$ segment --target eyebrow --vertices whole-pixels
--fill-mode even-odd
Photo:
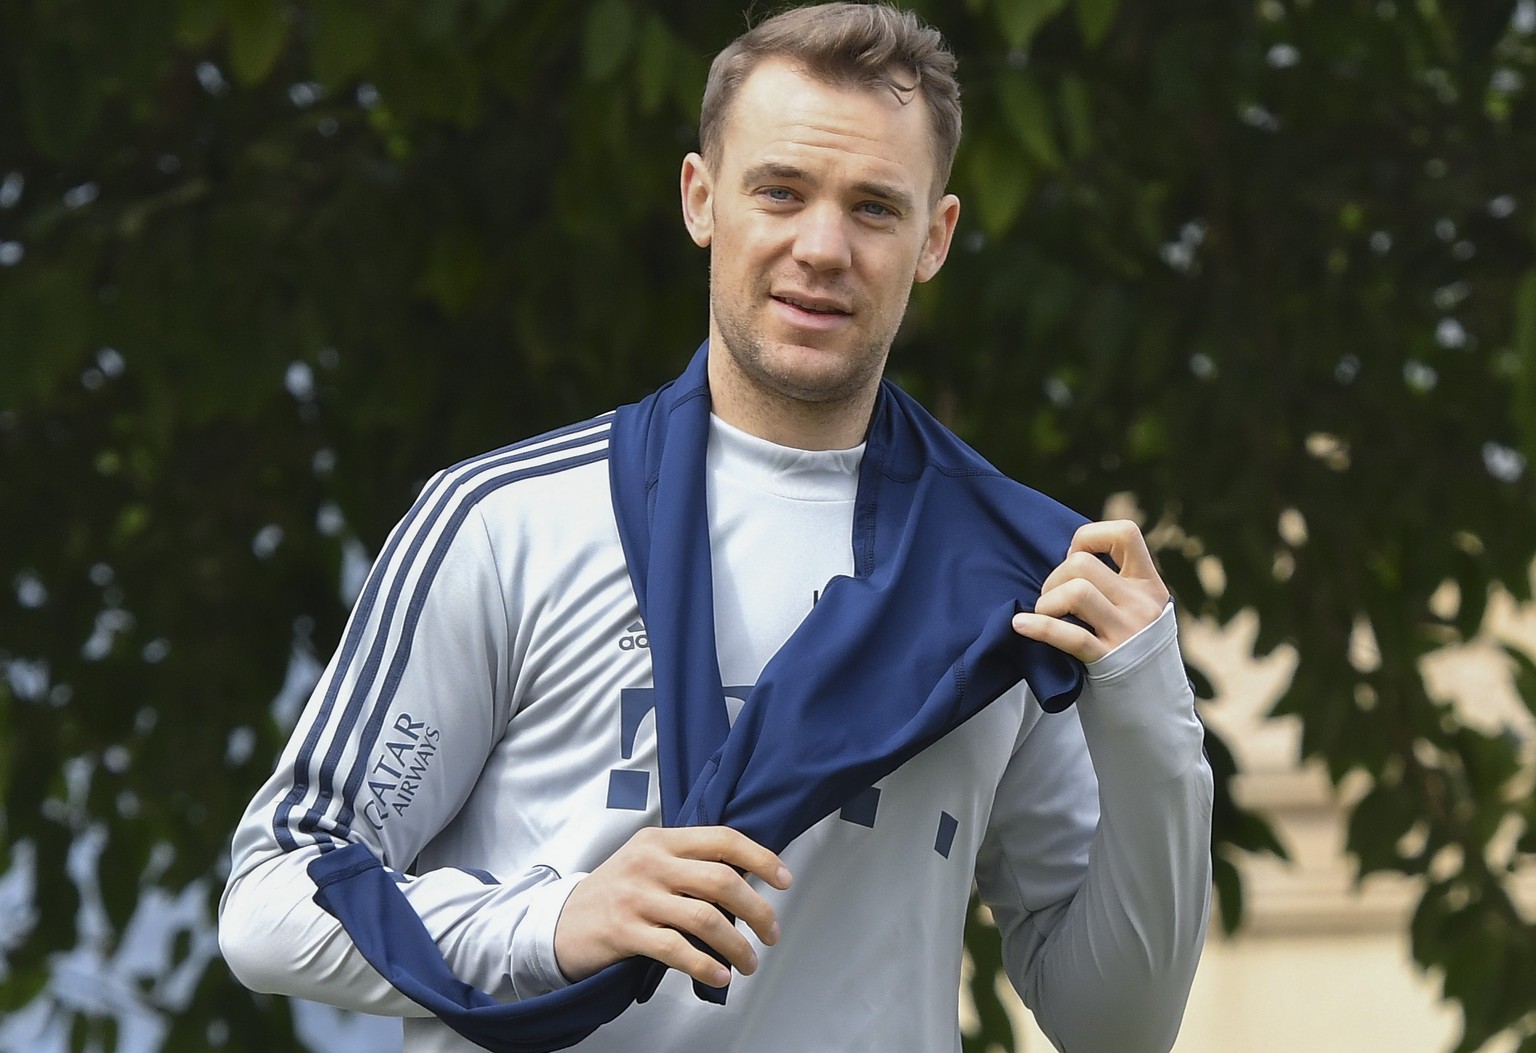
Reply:
[[[749,168],[744,172],[742,180],[743,186],[749,189],[754,185],[765,180],[777,180],[814,184],[818,181],[804,170],[793,165],[776,162],[763,162]],[[866,180],[855,183],[853,188],[857,193],[888,202],[903,212],[911,211],[914,204],[912,196],[893,184],[878,181]]]

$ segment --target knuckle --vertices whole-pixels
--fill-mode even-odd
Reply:
[[[762,851],[758,845],[744,834],[731,828],[721,827],[721,840],[720,844],[722,856],[729,856],[732,861],[744,861],[752,859],[755,852]]]
[[[1062,613],[1062,597],[1056,589],[1041,595],[1035,603],[1033,613],[1046,618],[1053,618]],[[1049,626],[1049,622],[1038,622],[1033,627],[1038,630],[1046,630]]]
[[[723,916],[715,905],[701,900],[689,909],[689,930],[697,934],[702,934],[714,926],[718,921],[723,920]]]
[[[733,858],[737,851],[738,847],[733,837],[734,832],[724,828],[717,828],[710,837],[708,858],[715,862],[725,862]]]
[[[734,889],[738,879],[733,870],[723,865],[719,865],[712,868],[703,880],[704,887],[714,902],[719,902],[729,895]]]
[[[642,912],[642,898],[633,886],[627,882],[617,882],[604,889],[600,902],[609,906],[617,913],[628,916],[636,916]]]
[[[653,929],[653,934],[645,947],[639,949],[640,953],[669,965],[691,972],[698,967],[698,959],[703,957],[687,940],[680,932],[669,928]]]
[[[1082,578],[1075,578],[1063,585],[1061,590],[1073,604],[1078,604],[1091,598],[1097,591],[1089,582]]]
[[[1089,552],[1080,550],[1070,555],[1066,562],[1066,568],[1074,573],[1083,574],[1092,571],[1099,562],[1098,557]]]

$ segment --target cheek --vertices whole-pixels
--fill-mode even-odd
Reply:
[[[740,225],[727,222],[717,226],[712,246],[714,253],[712,264],[717,269],[739,275],[750,271],[762,253],[753,236],[751,230]]]
[[[747,245],[731,236],[717,236],[711,247],[710,278],[712,288],[741,307],[758,298],[759,293],[768,287],[771,281],[770,267]]]
[[[916,280],[920,259],[920,253],[909,251],[891,252],[889,245],[877,269],[867,272],[870,284],[878,288],[878,295],[891,303],[904,303]]]

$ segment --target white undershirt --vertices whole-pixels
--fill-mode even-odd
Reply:
[[[712,415],[709,442],[707,486],[717,643],[722,679],[725,684],[754,684],[762,669],[810,611],[819,590],[834,576],[852,574],[852,520],[863,445],[848,450],[804,451],[782,447],[742,431]]]

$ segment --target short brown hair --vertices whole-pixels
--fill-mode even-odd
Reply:
[[[788,58],[810,76],[833,84],[890,90],[904,105],[919,93],[928,108],[936,169],[935,198],[946,187],[960,138],[961,114],[955,59],[938,31],[921,23],[913,13],[883,4],[838,2],[788,9],[756,25],[721,51],[711,65],[701,107],[700,150],[710,167],[717,168],[723,153],[724,126],[740,86],[765,58]]]

